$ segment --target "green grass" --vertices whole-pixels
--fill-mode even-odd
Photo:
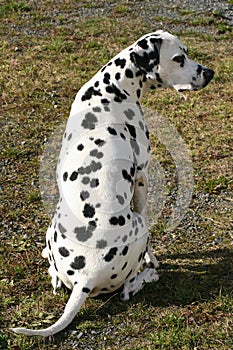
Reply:
[[[167,221],[171,214],[177,189],[177,181],[174,162],[164,146],[156,137],[156,127],[150,117],[148,122],[151,133],[152,160],[158,160],[166,175],[166,202],[158,221],[153,220],[153,211],[150,218],[151,245],[161,263],[159,270],[161,277],[158,283],[148,285],[128,303],[121,303],[116,295],[99,297],[87,301],[71,325],[63,332],[50,339],[29,338],[12,334],[8,329],[14,326],[30,326],[39,328],[50,325],[60,316],[68,298],[68,293],[64,291],[54,297],[47,273],[48,264],[41,257],[47,227],[50,221],[40,197],[39,186],[39,161],[46,142],[54,130],[67,119],[71,105],[78,90],[101,66],[122,49],[133,42],[144,33],[154,30],[154,25],[144,19],[138,19],[138,9],[134,10],[134,2],[118,2],[105,17],[95,14],[77,18],[77,2],[73,0],[58,3],[50,0],[41,2],[39,6],[34,2],[3,1],[0,6],[0,38],[1,148],[2,181],[1,188],[1,205],[2,219],[0,257],[0,282],[1,314],[0,349],[14,350],[49,349],[116,349],[139,350],[169,349],[228,350],[233,348],[232,315],[233,311],[232,278],[233,259],[232,240],[232,95],[233,91],[232,80],[233,61],[231,52],[232,32],[228,24],[219,14],[208,12],[196,13],[188,9],[175,8],[176,18],[163,17],[163,26],[176,28],[175,33],[188,45],[191,57],[216,70],[214,80],[202,91],[185,93],[186,99],[173,90],[150,91],[143,101],[144,106],[160,113],[178,130],[187,146],[193,165],[195,185],[193,199],[183,220],[173,232],[166,232]],[[100,9],[104,2],[100,2],[96,5],[87,1],[79,1],[79,6],[88,11]],[[202,32],[195,30],[200,27],[204,28]]]

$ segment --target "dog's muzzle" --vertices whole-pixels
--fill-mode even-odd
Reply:
[[[203,87],[204,87],[210,82],[214,75],[214,71],[208,68],[204,68],[203,71],[203,76],[205,80],[204,83]]]
[[[199,65],[198,70],[198,75],[202,77],[202,83],[200,84],[191,83],[192,89],[193,90],[198,90],[203,88],[207,86],[213,77],[214,75],[214,71],[211,69],[203,67]]]

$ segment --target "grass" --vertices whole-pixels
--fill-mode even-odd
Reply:
[[[143,100],[143,105],[162,114],[179,132],[188,147],[194,172],[195,187],[192,200],[184,219],[173,232],[166,232],[167,221],[171,214],[177,192],[177,179],[173,160],[162,143],[156,136],[156,127],[151,119],[147,120],[151,133],[153,161],[157,159],[165,173],[166,193],[166,202],[157,221],[153,220],[153,210],[150,219],[151,241],[153,249],[161,263],[160,270],[161,277],[159,283],[147,285],[144,290],[127,303],[121,303],[115,294],[88,300],[72,323],[64,332],[46,340],[13,335],[7,329],[17,325],[40,327],[50,325],[60,316],[68,297],[66,290],[54,297],[47,275],[47,263],[41,257],[47,227],[50,221],[40,197],[39,186],[39,161],[46,143],[53,131],[68,117],[71,104],[79,88],[109,59],[144,33],[154,30],[154,26],[144,19],[138,20],[138,10],[134,10],[134,2],[119,3],[100,18],[98,14],[104,1],[95,6],[87,1],[80,1],[78,6],[76,1],[56,2],[48,0],[40,3],[30,2],[2,1],[0,7],[0,46],[1,132],[1,163],[2,167],[1,204],[2,220],[0,258],[0,276],[1,315],[0,349],[28,350],[33,349],[125,349],[130,350],[153,349],[223,349],[228,350],[233,348],[232,315],[233,311],[232,278],[232,167],[232,74],[233,62],[231,50],[231,28],[222,17],[210,12],[195,13],[188,9],[175,9],[177,17],[164,19],[163,28],[171,28],[189,47],[191,57],[216,70],[215,79],[203,91],[186,93],[186,99],[172,90],[152,91]],[[83,8],[83,17],[77,17],[79,8]],[[180,22],[179,13],[184,16]]]

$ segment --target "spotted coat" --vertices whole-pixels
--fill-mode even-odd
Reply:
[[[148,88],[174,87],[177,91],[190,90],[197,90],[207,85],[213,76],[213,71],[193,61],[187,56],[187,47],[171,34],[162,31],[158,31],[144,36],[120,53],[109,62],[88,82],[80,89],[73,103],[63,139],[57,170],[57,179],[60,197],[53,219],[46,236],[47,244],[42,256],[48,258],[50,265],[49,271],[55,293],[63,284],[73,290],[62,317],[54,324],[44,330],[35,331],[22,328],[12,329],[18,333],[47,336],[55,334],[65,328],[75,316],[87,297],[114,291],[122,287],[121,298],[127,300],[142,288],[145,282],[157,281],[158,277],[156,269],[158,264],[149,247],[149,237],[145,214],[146,205],[148,169],[150,158],[150,146],[149,133],[139,100]]]

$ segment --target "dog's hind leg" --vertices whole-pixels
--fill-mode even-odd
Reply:
[[[145,259],[144,257],[146,263],[149,267],[158,268],[159,266],[159,264],[155,256],[151,250],[149,246],[148,245],[147,251],[145,255]]]
[[[134,277],[125,282],[123,290],[121,293],[121,300],[126,301],[128,300],[139,291],[144,287],[145,283],[148,283],[158,281],[159,277],[157,271],[153,268],[146,268],[146,269],[139,273]]]

